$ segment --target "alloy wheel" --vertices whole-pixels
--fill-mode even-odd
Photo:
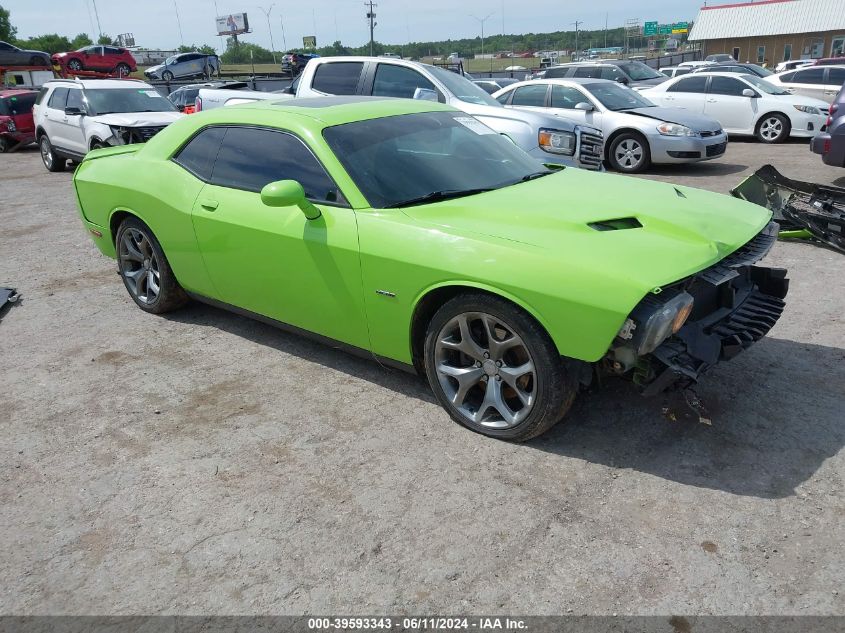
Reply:
[[[46,137],[42,137],[39,145],[40,149],[41,156],[44,163],[48,170],[52,168],[53,162],[53,156],[51,147]]]
[[[783,123],[778,117],[771,117],[766,119],[761,123],[760,130],[760,135],[766,140],[771,142],[778,139],[783,132]]]
[[[617,145],[614,154],[615,158],[618,165],[627,170],[634,170],[642,163],[644,156],[644,151],[642,145],[636,140],[632,138],[626,138]]]
[[[80,61],[75,59],[68,61],[68,68],[74,71],[78,71],[82,69],[82,66]]]
[[[153,304],[157,299],[160,292],[161,278],[158,259],[152,246],[150,239],[140,230],[133,228],[127,228],[122,235],[119,250],[119,263],[121,275],[125,278],[127,287],[137,300],[145,304]]]
[[[534,406],[537,390],[537,378],[535,364],[525,343],[510,326],[497,317],[481,312],[459,314],[446,323],[438,334],[435,349],[435,369],[438,380],[447,398],[462,416],[472,423],[493,429],[508,429],[523,422]]]

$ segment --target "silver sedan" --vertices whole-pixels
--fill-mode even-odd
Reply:
[[[658,107],[635,90],[610,80],[573,78],[569,79],[545,79],[522,82],[507,86],[493,95],[499,102],[508,107],[540,111],[601,129],[605,137],[605,158],[610,168],[626,173],[636,173],[648,168],[650,164],[697,162],[717,158],[726,153],[727,135],[715,119],[678,108]]]

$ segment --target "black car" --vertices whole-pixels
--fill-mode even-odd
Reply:
[[[594,62],[577,62],[554,66],[538,72],[532,77],[549,79],[554,78],[588,78],[613,80],[634,87],[640,88],[651,87],[667,81],[668,77],[639,61],[625,60],[603,60]]]
[[[181,86],[169,94],[168,98],[174,106],[182,112],[193,107],[200,89],[210,88],[213,89],[225,89],[236,90],[249,88],[248,82],[228,81],[216,81],[185,85]]]
[[[293,77],[298,76],[310,59],[320,56],[316,54],[309,54],[293,52],[283,55],[281,66],[281,71],[289,74]]]
[[[24,50],[6,42],[0,41],[0,66],[37,66],[50,67],[50,55],[44,51]]]
[[[814,153],[821,155],[824,163],[831,166],[845,167],[845,84],[831,103],[825,131],[812,139],[811,148]]]
[[[692,72],[724,72],[740,74],[748,74],[755,75],[762,78],[773,75],[773,72],[756,64],[744,63],[716,63],[699,66],[693,69]]]

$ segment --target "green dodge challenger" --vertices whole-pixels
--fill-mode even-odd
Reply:
[[[719,361],[728,359],[766,334],[782,313],[788,285],[784,270],[755,266],[775,242],[777,226],[762,206],[690,188],[574,169],[551,169],[535,161],[507,139],[466,114],[436,103],[410,100],[353,97],[287,100],[216,109],[177,121],[146,143],[91,151],[73,176],[82,218],[100,251],[115,259],[127,290],[140,309],[156,314],[174,310],[194,297],[425,375],[440,402],[455,420],[475,431],[501,439],[526,440],[548,430],[566,414],[579,388],[598,374],[630,377],[648,394],[691,381]]]

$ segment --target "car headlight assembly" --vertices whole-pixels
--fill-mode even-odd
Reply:
[[[16,125],[14,121],[13,120],[9,120],[6,125],[9,132],[15,132],[16,130]]]
[[[687,292],[682,292],[666,301],[646,300],[640,303],[631,315],[635,327],[628,326],[627,335],[620,334],[623,338],[630,339],[638,355],[642,356],[652,352],[669,337],[676,333],[681,329],[692,312],[694,301],[693,297]]]
[[[538,135],[538,144],[544,151],[555,154],[561,154],[570,156],[574,155],[576,147],[576,138],[575,133],[552,129],[541,128]]]
[[[132,143],[131,136],[131,132],[124,127],[118,126],[109,126],[113,136],[116,140],[116,145],[126,145]]]
[[[690,128],[679,124],[668,122],[664,122],[657,126],[657,131],[662,135],[684,137],[690,137],[697,136],[696,132]]]
[[[793,107],[797,110],[804,113],[814,115],[821,115],[821,111],[817,107],[808,105],[794,105]]]

